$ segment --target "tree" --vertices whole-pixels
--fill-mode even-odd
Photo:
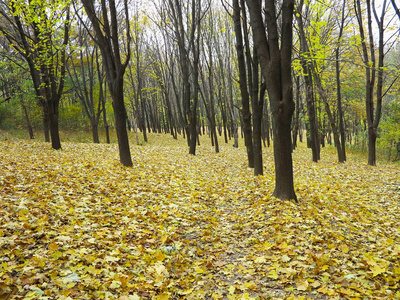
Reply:
[[[305,2],[301,0],[299,4],[298,3],[296,18],[298,27],[298,31],[300,43],[300,62],[302,69],[302,74],[304,81],[305,85],[306,99],[306,103],[308,119],[308,128],[310,145],[312,152],[312,158],[313,162],[318,162],[320,159],[320,146],[316,118],[315,105],[314,92],[312,70],[311,66],[313,62],[309,59],[310,53],[306,37],[303,19],[302,10]],[[309,11],[307,8],[307,12]]]
[[[375,166],[376,164],[376,141],[378,134],[377,132],[381,116],[382,107],[383,89],[384,43],[384,33],[385,29],[384,24],[385,15],[387,10],[387,1],[384,0],[380,17],[378,15],[375,8],[375,2],[367,1],[366,0],[368,36],[366,36],[363,21],[363,12],[361,6],[360,0],[355,0],[354,3],[360,33],[362,50],[362,55],[365,71],[366,83],[365,81],[366,96],[365,100],[368,131],[368,165]],[[372,16],[373,14],[378,25],[379,34],[378,39],[378,65],[376,65],[376,55],[372,24]],[[376,93],[376,106],[375,108],[374,98],[375,80],[377,80]]]
[[[339,158],[339,162],[343,162],[346,161],[346,147],[345,143],[346,141],[345,136],[344,115],[342,102],[341,83],[341,71],[339,57],[340,59],[340,46],[343,35],[345,24],[346,15],[345,14],[346,0],[343,0],[343,3],[341,11],[341,20],[339,24],[339,33],[338,38],[337,45],[335,49],[335,61],[336,81],[337,103],[338,116],[339,120],[339,128],[341,149],[338,150],[340,151],[338,154]]]
[[[49,142],[51,137],[52,148],[57,149],[61,148],[58,119],[59,113],[59,105],[64,87],[66,68],[66,47],[69,41],[70,15],[69,2],[59,1],[34,1],[12,0],[12,1],[0,1],[0,13],[1,19],[0,31],[7,39],[12,46],[26,61],[28,65],[34,88],[39,104],[43,109],[43,120],[45,136],[45,140]]]
[[[189,154],[195,155],[198,135],[197,132],[197,115],[199,95],[200,90],[199,83],[199,75],[200,47],[202,18],[203,19],[210,6],[210,0],[205,3],[201,0],[193,0],[187,2],[180,0],[168,0],[165,4],[166,15],[172,26],[164,29],[170,30],[178,48],[180,73],[182,81],[182,97],[185,126],[188,142],[189,150]]]
[[[106,78],[111,96],[114,110],[115,123],[119,149],[120,161],[124,166],[133,166],[130,152],[128,135],[126,125],[127,116],[124,101],[124,74],[130,58],[130,49],[129,45],[131,39],[130,35],[129,12],[127,0],[123,0],[124,10],[127,49],[124,62],[122,62],[121,47],[120,42],[122,40],[122,32],[123,26],[118,19],[118,14],[115,0],[101,0],[100,3],[90,0],[82,0],[82,3],[94,29],[95,37],[95,41],[100,49],[102,56],[106,74]]]
[[[240,7],[239,0],[233,0],[233,17],[235,33],[237,57],[239,74],[239,86],[240,88],[242,108],[241,107],[242,121],[242,129],[243,131],[248,160],[248,165],[250,168],[254,168],[254,156],[253,141],[251,120],[250,101],[250,96],[247,85],[246,65],[245,60],[241,17],[241,11],[243,11]],[[244,26],[248,26],[245,23]]]
[[[266,28],[265,28],[262,15],[262,6],[260,0],[246,0],[250,14],[250,21],[253,33],[254,42],[259,58],[262,74],[266,83],[266,88],[268,93],[273,120],[274,140],[275,182],[274,196],[281,199],[292,199],[298,201],[294,190],[293,175],[292,149],[291,144],[291,122],[295,107],[293,99],[292,74],[291,70],[293,38],[293,26],[294,0],[283,0],[278,16],[276,12],[276,5],[275,0],[265,0],[265,14]]]
[[[78,23],[77,34],[78,49],[70,54],[71,63],[67,64],[67,68],[75,93],[81,102],[84,112],[90,121],[94,143],[99,143],[99,139],[98,128],[103,106],[103,96],[102,92],[103,86],[103,79],[104,75],[102,71],[97,69],[96,63],[99,55],[97,46],[90,45],[87,31],[86,33],[83,25]],[[79,60],[76,62],[74,54],[78,53]],[[96,82],[98,85],[99,94],[95,92]],[[99,97],[96,99],[96,93]]]

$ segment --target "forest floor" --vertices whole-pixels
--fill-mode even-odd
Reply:
[[[63,142],[61,151],[52,150],[49,144],[24,140],[0,138],[0,299],[114,299],[127,300],[150,299],[400,299],[400,165],[379,163],[377,167],[366,166],[366,156],[349,153],[347,163],[338,164],[333,148],[323,148],[320,163],[311,163],[311,151],[302,144],[294,151],[295,188],[300,204],[271,198],[274,185],[274,171],[272,149],[264,149],[264,177],[254,177],[251,169],[247,168],[245,151],[242,141],[238,149],[223,144],[218,155],[203,137],[196,156],[189,155],[183,137],[177,141],[166,135],[151,134],[149,143],[143,146],[131,145],[133,168],[120,166],[117,145]]]

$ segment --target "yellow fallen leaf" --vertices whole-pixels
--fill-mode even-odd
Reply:
[[[321,283],[320,282],[316,280],[317,281],[315,281],[311,284],[309,285],[312,286],[313,288],[317,288],[321,286]]]
[[[307,280],[302,280],[298,282],[297,281],[296,288],[297,290],[302,291],[306,291],[308,288],[309,284]]]
[[[169,295],[165,293],[164,293],[162,294],[161,294],[155,297],[154,299],[159,300],[167,300],[169,299]]]
[[[234,293],[236,289],[237,288],[233,285],[231,285],[228,290],[230,295],[234,294]]]
[[[200,267],[196,267],[195,269],[196,273],[201,274],[203,274],[205,271],[205,269]]]
[[[250,282],[246,282],[244,285],[245,288],[252,290],[257,290],[258,288],[256,283],[252,281]]]
[[[349,248],[346,244],[342,244],[340,248],[340,249],[342,252],[347,254],[349,252]]]
[[[154,267],[158,275],[167,275],[169,274],[166,268],[163,264],[159,263]]]
[[[288,262],[292,259],[287,255],[283,255],[281,258],[281,261],[284,262]]]
[[[377,276],[386,272],[387,269],[384,267],[382,267],[378,265],[374,265],[374,266],[370,268],[373,277]]]
[[[257,257],[255,260],[255,263],[265,263],[266,261],[266,260],[265,256],[259,256],[261,257]]]
[[[59,247],[57,243],[53,242],[49,244],[49,249],[50,251],[54,251],[58,249]]]
[[[121,286],[121,282],[116,280],[113,280],[110,286],[109,287],[109,288],[114,289],[116,289],[120,287]]]
[[[166,257],[166,256],[162,251],[158,250],[154,255],[154,257],[155,257],[157,261],[163,261]]]
[[[327,294],[328,292],[328,290],[326,286],[324,286],[320,287],[317,291],[318,293]]]
[[[273,270],[266,276],[275,280],[279,278],[279,275],[278,275],[276,270]]]

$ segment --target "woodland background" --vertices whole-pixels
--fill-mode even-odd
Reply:
[[[121,62],[129,54],[123,81],[127,128],[142,133],[136,137],[136,143],[147,143],[147,132],[166,132],[176,138],[187,131],[191,112],[196,110],[196,130],[199,135],[210,134],[217,144],[234,138],[238,128],[241,135],[252,125],[251,114],[260,110],[262,122],[257,122],[264,145],[269,145],[273,133],[268,93],[255,111],[251,104],[260,97],[262,81],[253,58],[252,33],[244,1],[214,1],[197,0],[189,3],[145,1],[133,1],[129,3],[129,21],[125,23],[123,1],[117,3],[119,23],[118,37],[121,49]],[[367,151],[370,127],[376,128],[378,152],[388,161],[397,159],[396,146],[400,139],[399,120],[399,56],[397,7],[395,1],[362,3],[358,12],[354,1],[325,2],[296,2],[293,44],[293,85],[296,108],[292,123],[292,140],[294,148],[297,140],[306,141],[313,150],[313,161],[318,160],[318,149],[327,143],[332,144],[337,134],[339,147]],[[37,130],[44,130],[47,142],[50,138],[45,108],[49,101],[43,94],[59,94],[54,113],[62,130],[93,131],[93,142],[107,142],[109,137],[99,137],[98,131],[115,127],[113,108],[105,74],[105,66],[98,44],[93,41],[94,35],[92,27],[80,2],[32,2],[30,6],[21,1],[1,1],[1,81],[0,128],[9,131],[27,130],[30,137],[43,138]],[[240,4],[239,15],[244,58],[238,59],[233,18],[235,2]],[[238,63],[242,59],[245,64],[244,74],[248,105],[243,102]],[[50,75],[35,83],[31,68],[41,69]],[[53,79],[53,91],[40,91],[40,86],[49,85]],[[67,12],[69,23],[67,42],[65,36]],[[65,58],[65,70],[60,69],[62,56]],[[30,44],[24,46],[21,31]],[[371,99],[366,99],[368,88],[372,91]],[[32,62],[25,60],[30,50]],[[182,70],[184,64],[188,64],[186,74]],[[125,42],[129,34],[129,46]]]
[[[231,2],[206,0],[128,1],[82,1],[0,0],[0,7],[0,242],[0,299],[396,299],[400,297],[399,157],[400,125],[398,24],[400,15],[396,1],[309,1],[235,0]],[[271,82],[286,96],[278,101],[271,91]],[[277,177],[282,160],[292,174]],[[288,159],[283,159],[276,147],[282,140]],[[288,132],[277,134],[280,122],[288,124]],[[284,107],[291,112],[277,119]],[[277,60],[264,57],[269,50]]]

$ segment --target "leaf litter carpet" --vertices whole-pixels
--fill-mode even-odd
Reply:
[[[119,299],[123,300],[154,299],[400,299],[400,166],[382,163],[376,167],[367,167],[365,157],[349,154],[348,162],[338,165],[333,149],[323,149],[321,163],[311,163],[311,152],[302,145],[294,152],[295,187],[300,204],[271,198],[274,185],[272,149],[264,149],[265,176],[256,178],[247,166],[244,147],[237,149],[224,144],[217,155],[208,143],[199,147],[196,156],[188,155],[183,138],[175,142],[170,136],[150,135],[151,142],[145,146],[131,146],[134,167],[126,168],[119,164],[117,145],[64,143],[61,151],[51,150],[49,144],[21,140],[0,142],[0,299]]]

